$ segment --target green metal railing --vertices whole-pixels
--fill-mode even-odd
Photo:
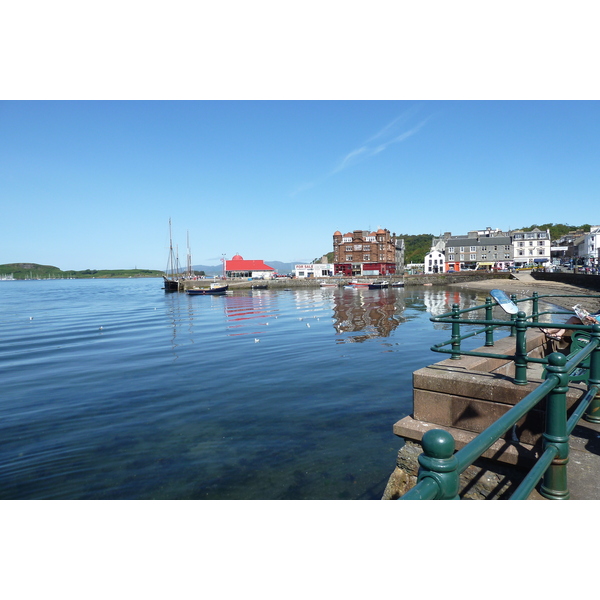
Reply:
[[[583,329],[589,333],[590,341],[584,347],[568,356],[556,351],[543,359],[535,359],[527,356],[526,335],[528,327],[559,327],[563,324],[542,323],[537,320],[544,314],[573,314],[569,311],[551,311],[539,312],[539,299],[554,297],[590,297],[582,296],[536,295],[519,301],[512,295],[513,302],[532,301],[532,311],[529,317],[521,310],[508,323],[515,338],[515,355],[503,355],[461,350],[461,341],[484,332],[486,336],[486,346],[493,346],[493,331],[499,327],[506,327],[508,322],[492,319],[493,300],[488,298],[485,305],[462,310],[455,303],[451,312],[431,319],[436,322],[452,323],[451,340],[432,347],[435,352],[449,352],[455,360],[463,355],[488,357],[515,360],[515,385],[527,384],[527,363],[540,362],[546,365],[545,381],[455,454],[455,441],[449,432],[439,429],[427,431],[422,438],[423,453],[419,457],[418,484],[399,499],[406,500],[431,499],[458,499],[460,475],[465,470],[531,410],[546,397],[546,423],[543,435],[543,453],[512,495],[510,499],[526,499],[541,480],[540,493],[548,499],[568,499],[567,466],[569,454],[569,437],[580,418],[600,424],[600,400],[597,396],[600,389],[600,325],[568,325],[569,329]],[[570,418],[567,418],[567,394],[570,376],[590,357],[587,391],[578,402]],[[483,324],[484,328],[476,332],[460,336],[460,324]],[[461,315],[480,309],[486,310],[486,319],[461,319]],[[443,347],[451,345],[449,350]]]

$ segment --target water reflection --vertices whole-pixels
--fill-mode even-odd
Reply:
[[[266,292],[251,292],[246,295],[239,295],[226,297],[224,307],[227,323],[227,336],[256,335],[263,333],[265,327],[269,325],[269,320],[278,318],[279,309],[277,306],[277,295]]]
[[[360,332],[361,335],[349,336],[338,339],[338,343],[353,342],[363,342],[369,339],[380,337],[387,337],[402,323],[407,321],[403,314],[405,309],[404,296],[404,290],[388,289],[377,290],[349,289],[337,290],[333,297],[334,302],[333,309],[334,327],[338,333]]]

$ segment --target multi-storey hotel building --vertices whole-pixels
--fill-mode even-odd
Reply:
[[[351,233],[342,234],[337,230],[333,235],[334,267],[334,274],[348,276],[373,275],[390,275],[402,273],[404,268],[404,240],[397,238],[395,234],[390,234],[388,229],[380,229],[375,232],[356,230]]]

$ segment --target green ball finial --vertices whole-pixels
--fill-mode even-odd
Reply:
[[[426,455],[433,458],[444,459],[449,458],[453,455],[455,448],[455,441],[451,434],[444,430],[436,429],[428,431],[423,435],[422,442],[422,447]]]
[[[567,361],[567,357],[563,354],[559,352],[552,352],[548,357],[548,361],[550,365],[558,367],[563,367]]]

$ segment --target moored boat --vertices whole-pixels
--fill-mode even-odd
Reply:
[[[226,293],[228,289],[228,285],[222,285],[214,283],[208,288],[191,288],[187,290],[187,294],[192,295],[222,295]]]
[[[389,286],[389,282],[387,281],[376,281],[368,285],[369,289],[379,289],[388,288]]]

